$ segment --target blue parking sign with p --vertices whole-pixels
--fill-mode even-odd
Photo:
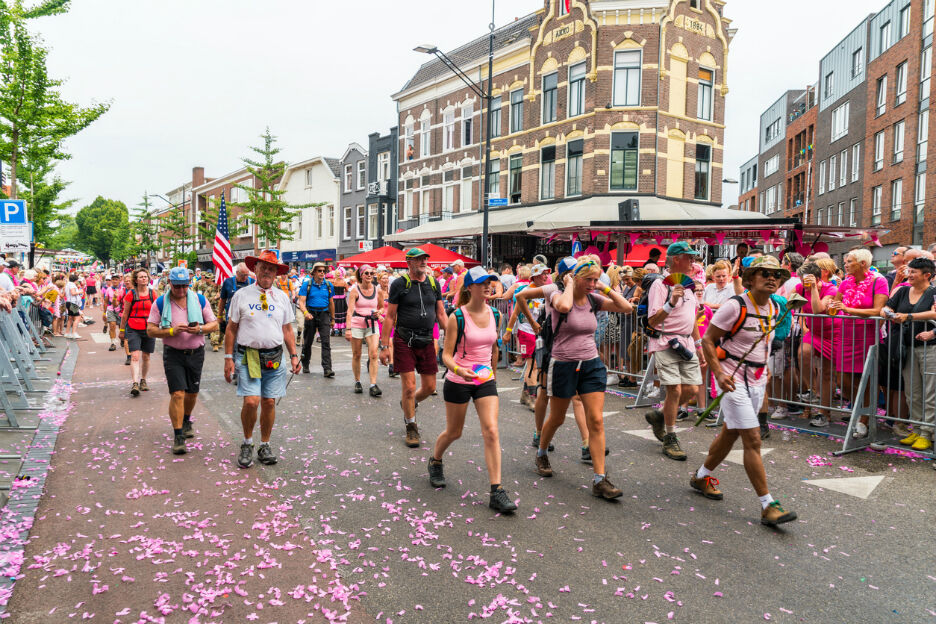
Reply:
[[[0,200],[0,224],[5,225],[12,225],[17,224],[24,225],[28,223],[25,200]]]

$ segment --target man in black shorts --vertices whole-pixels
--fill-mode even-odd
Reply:
[[[380,363],[385,366],[389,361],[390,332],[394,329],[393,342],[394,373],[400,373],[402,388],[402,406],[406,428],[406,444],[410,447],[417,447],[421,444],[415,418],[416,406],[435,391],[438,366],[433,341],[433,329],[436,323],[441,327],[445,327],[447,321],[441,292],[428,267],[428,253],[418,248],[413,248],[405,253],[409,273],[391,282],[386,317],[382,330],[380,348]],[[415,376],[418,371],[422,382],[417,392]]]

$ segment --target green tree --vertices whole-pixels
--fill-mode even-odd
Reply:
[[[158,216],[157,219],[159,226],[169,237],[168,245],[169,249],[172,253],[174,259],[178,259],[181,255],[186,243],[186,238],[187,230],[183,214],[181,209],[173,206]],[[164,239],[159,241],[161,246],[165,245],[166,241]]]
[[[22,160],[32,160],[38,168],[55,160],[69,159],[70,155],[63,150],[63,141],[87,127],[107,111],[110,105],[106,103],[95,104],[87,108],[65,101],[59,91],[62,81],[50,78],[47,72],[47,50],[43,48],[39,39],[30,35],[26,27],[27,21],[33,18],[63,13],[68,9],[69,0],[45,0],[30,8],[24,7],[21,0],[0,0],[0,111],[0,159],[11,163],[11,197],[18,198],[19,169]]]
[[[19,191],[19,196],[27,202],[29,213],[34,225],[34,237],[36,242],[49,245],[50,241],[58,235],[56,223],[61,222],[65,210],[75,203],[75,199],[61,200],[60,195],[70,183],[55,175],[52,161],[40,159],[28,159],[22,161],[20,168],[20,178],[25,183]]]
[[[160,241],[158,233],[158,221],[149,199],[148,193],[144,192],[142,202],[138,205],[133,217],[133,222],[130,227],[130,233],[132,249],[132,254],[141,258],[146,257],[148,267],[151,263],[151,255],[160,249]]]
[[[75,217],[68,214],[63,214],[50,224],[52,233],[47,240],[41,243],[45,248],[57,250],[76,247],[78,234],[78,229]]]
[[[276,160],[276,156],[281,150],[275,146],[276,139],[267,127],[262,136],[264,146],[249,148],[262,158],[257,161],[247,157],[241,160],[257,181],[258,187],[236,184],[235,187],[245,190],[248,196],[248,202],[239,205],[243,211],[237,227],[240,227],[244,219],[248,219],[257,229],[258,238],[268,246],[278,246],[279,242],[293,239],[292,221],[301,209],[322,204],[290,205],[281,198],[285,192],[276,188],[286,169],[286,162]]]
[[[107,263],[112,259],[121,260],[129,256],[127,245],[129,237],[129,216],[127,206],[122,202],[98,196],[91,204],[81,209],[75,218],[78,229],[76,243],[79,250],[84,251]]]

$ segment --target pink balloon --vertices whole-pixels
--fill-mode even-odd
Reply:
[[[805,244],[800,243],[795,246],[796,252],[805,257],[811,255],[811,250],[809,246]]]
[[[829,245],[824,242],[818,242],[813,245],[814,252],[827,253],[829,249]]]

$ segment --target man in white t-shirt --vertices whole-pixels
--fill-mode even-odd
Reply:
[[[256,273],[258,281],[237,291],[230,303],[225,340],[225,379],[230,383],[237,374],[237,395],[243,397],[241,416],[244,438],[237,461],[241,467],[248,468],[253,462],[253,432],[257,419],[257,411],[260,407],[261,442],[256,457],[262,464],[271,465],[278,461],[269,444],[275,418],[275,401],[284,395],[287,383],[287,372],[300,373],[301,365],[296,349],[293,325],[295,314],[288,295],[274,286],[275,276],[288,274],[288,266],[279,262],[275,252],[266,249],[258,257],[248,256],[245,260],[248,269]],[[284,346],[289,355],[288,366],[283,352]]]

